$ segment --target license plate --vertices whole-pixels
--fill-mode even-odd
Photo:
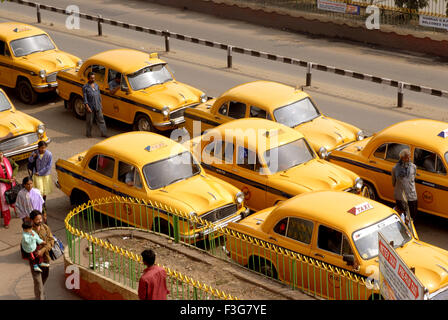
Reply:
[[[29,158],[29,156],[30,156],[32,152],[27,152],[27,153],[16,155],[11,157],[14,161],[18,161],[23,160]]]

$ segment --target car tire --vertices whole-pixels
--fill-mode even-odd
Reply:
[[[152,228],[152,231],[163,234],[167,235],[174,238],[174,230],[171,224],[167,224],[169,223],[164,219],[156,218],[154,221]]]
[[[372,200],[377,200],[378,198],[375,188],[372,184],[368,182],[364,182],[364,185],[361,191],[361,195]]]
[[[150,119],[147,115],[141,114],[140,114],[135,118],[134,125],[134,131],[145,131],[154,132],[154,128]]]
[[[252,255],[249,259],[248,268],[255,271],[260,273],[270,278],[277,279],[278,279],[278,275],[276,270],[275,268],[270,261],[266,261],[265,259],[261,258],[259,262],[259,257],[253,256]]]
[[[88,195],[84,192],[78,189],[73,189],[70,195],[70,203],[76,207],[88,202],[90,199]]]
[[[78,95],[72,95],[69,102],[70,107],[73,113],[76,118],[84,120],[86,117],[86,110],[83,101],[82,97],[81,97]]]
[[[31,105],[36,103],[38,97],[36,93],[28,80],[29,79],[19,79],[17,83],[16,88],[19,99],[26,104],[30,104]]]

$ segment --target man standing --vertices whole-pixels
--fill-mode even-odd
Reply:
[[[95,81],[95,74],[92,72],[88,72],[88,82],[83,87],[83,101],[85,106],[86,112],[86,136],[91,138],[91,131],[94,119],[96,119],[96,122],[101,132],[101,137],[107,137],[107,130],[102,111],[101,96],[98,84]]]
[[[47,225],[43,223],[43,218],[41,212],[34,210],[30,212],[30,218],[33,224],[33,229],[42,240],[46,243],[37,253],[38,256],[43,258],[43,263],[50,264],[50,257],[49,252],[54,244],[54,239],[52,233],[50,229]],[[30,262],[30,267],[34,284],[34,288],[35,296],[36,300],[45,300],[44,285],[49,275],[49,267],[41,267],[42,272],[38,272],[33,270],[33,266]]]
[[[144,270],[139,282],[138,291],[138,295],[140,300],[166,300],[169,293],[166,284],[166,271],[161,267],[154,265],[155,259],[155,254],[153,250],[147,249],[142,252],[141,254],[144,264],[148,267]]]
[[[415,185],[416,165],[410,162],[410,153],[409,149],[404,149],[400,151],[399,155],[400,161],[392,168],[392,184],[394,187],[394,197],[396,201],[397,209],[403,213],[409,214],[411,218],[415,221],[418,210],[417,201],[417,195]]]

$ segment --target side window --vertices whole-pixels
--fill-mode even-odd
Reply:
[[[130,186],[134,186],[138,188],[141,188],[142,186],[139,172],[138,171],[134,166],[123,162],[119,162],[118,173],[118,180],[121,182],[125,183]]]
[[[408,149],[410,149],[409,146],[401,144],[393,143],[389,143],[387,147],[386,156],[385,160],[393,162],[398,162],[399,160],[399,155],[400,151],[407,148]]]
[[[233,143],[229,142],[222,142],[222,147],[220,148],[224,147],[224,155],[222,155],[223,158],[221,159],[227,163],[231,164],[233,163],[234,151],[234,147]]]
[[[246,113],[246,105],[243,103],[230,101],[229,104],[228,117],[230,117],[236,119],[244,118]]]
[[[84,76],[87,80],[88,74],[91,71],[95,73],[95,81],[99,83],[103,83],[105,79],[106,76],[105,67],[104,67],[100,65],[92,65],[88,67],[87,67],[84,72]]]
[[[121,74],[121,73],[111,69],[109,69],[108,74],[108,78],[107,80],[109,87],[113,86],[113,87],[121,85],[120,84],[122,75]],[[115,84],[115,79],[119,79],[120,81]]]
[[[218,113],[222,115],[227,116],[228,108],[228,104],[227,102],[222,105],[221,106],[218,111]]]
[[[246,148],[240,146],[238,149],[237,162],[238,166],[254,171],[258,172],[259,171],[261,166],[256,153]]]
[[[274,228],[274,232],[280,235],[284,236],[286,235],[286,231],[288,222],[288,218],[284,218],[278,222]]]
[[[4,57],[5,53],[5,49],[6,45],[5,42],[0,40],[0,55],[3,55]]]
[[[295,218],[291,217],[290,219],[289,217],[289,222],[287,230],[287,237],[298,241],[306,244],[310,244],[311,242],[313,227],[313,222],[306,220],[298,218]]]
[[[90,160],[89,164],[89,168],[96,171],[97,172],[111,178],[113,177],[114,165],[115,161],[113,158],[102,155],[96,155]]]
[[[257,107],[253,106],[251,106],[250,109],[250,117],[266,119],[267,117],[266,111]]]
[[[440,157],[435,153],[418,148],[415,148],[414,153],[414,163],[419,169],[433,173],[446,174],[446,170],[444,165]]]
[[[343,236],[342,251],[342,255],[347,254],[353,254],[351,247],[349,242],[345,236]]]
[[[342,244],[342,240],[343,236],[341,232],[335,230],[322,225],[320,225],[318,232],[318,248],[331,252],[336,254],[341,255]]]
[[[385,144],[381,145],[374,153],[374,156],[377,158],[384,159],[385,157],[385,156],[387,149],[387,144]]]

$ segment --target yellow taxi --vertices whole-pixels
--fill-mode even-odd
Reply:
[[[379,231],[393,245],[397,253],[411,269],[415,267],[415,275],[426,288],[430,299],[446,299],[448,292],[448,251],[423,242],[415,238],[396,212],[389,207],[370,199],[348,193],[333,191],[320,191],[300,195],[283,202],[277,206],[255,213],[236,223],[231,223],[226,227],[230,230],[226,237],[226,251],[231,258],[240,264],[297,287],[312,291],[331,299],[371,299],[373,294],[377,295],[379,271],[378,259],[378,235]],[[286,249],[307,259],[311,258],[325,264],[328,270],[336,267],[343,272],[336,274],[298,262],[281,254],[261,249],[255,244],[263,242],[277,249]],[[342,275],[344,273],[366,279],[373,285],[369,287],[352,282]]]
[[[5,22],[0,24],[0,84],[7,87],[16,88],[19,97],[25,104],[32,104],[36,102],[39,93],[47,92],[53,90],[57,87],[56,76],[58,71],[69,69],[81,64],[81,59],[59,49],[48,34],[39,28],[29,25],[17,22]]]
[[[184,113],[186,109],[191,108],[207,100],[206,95],[198,89],[175,80],[168,68],[167,63],[159,58],[157,53],[150,54],[140,51],[128,49],[114,49],[97,54],[86,60],[79,69],[73,69],[58,73],[57,79],[59,87],[58,94],[65,102],[66,107],[71,108],[77,118],[85,118],[85,108],[83,102],[82,86],[87,82],[87,76],[89,72],[93,72],[101,93],[103,112],[105,116],[133,125],[135,130],[143,131],[164,130],[173,129],[184,122]]]
[[[208,129],[233,120],[243,118],[260,118],[274,121],[300,131],[308,140],[312,148],[322,157],[335,148],[350,142],[363,139],[364,135],[363,131],[352,125],[323,115],[318,109],[316,104],[308,94],[301,90],[280,83],[269,81],[255,81],[239,85],[225,92],[219,98],[207,100],[209,101],[185,112],[185,128],[193,138]],[[198,123],[195,128],[195,122]]]
[[[174,212],[181,212],[190,216],[196,216],[214,223],[219,227],[239,220],[249,212],[244,205],[244,194],[233,186],[204,172],[202,168],[189,151],[173,140],[157,134],[148,132],[130,132],[117,135],[97,143],[88,150],[73,156],[66,160],[60,159],[55,163],[58,179],[57,186],[70,197],[71,203],[79,205],[89,200],[117,195],[130,198],[142,199],[168,209],[147,210],[143,215],[140,210],[134,210],[125,204],[117,210],[113,205],[102,207],[99,211],[131,225],[154,230],[173,235]],[[180,223],[179,229],[180,235],[184,240],[201,240],[214,230],[188,223]]]
[[[17,161],[28,158],[33,150],[36,150],[39,141],[43,141],[50,143],[51,139],[47,137],[45,126],[42,122],[37,119],[15,109],[14,105],[11,102],[4,91],[0,88],[0,148],[6,157],[11,158]]]
[[[320,190],[338,190],[356,193],[361,193],[363,189],[363,182],[358,176],[350,171],[319,158],[301,133],[284,125],[264,119],[249,118],[231,121],[209,130],[203,135],[195,138],[187,142],[197,159],[201,159],[201,163],[207,172],[232,184],[244,192],[247,206],[253,210],[260,210],[301,193]]]
[[[329,161],[344,167],[360,175],[369,189],[370,197],[381,199],[391,202],[395,202],[391,176],[392,167],[399,161],[399,154],[402,149],[407,148],[411,150],[411,160],[417,167],[417,175],[415,179],[419,210],[446,218],[448,217],[448,180],[447,176],[448,160],[448,122],[424,119],[416,119],[396,123],[366,139],[346,145],[331,152],[329,156]]]

